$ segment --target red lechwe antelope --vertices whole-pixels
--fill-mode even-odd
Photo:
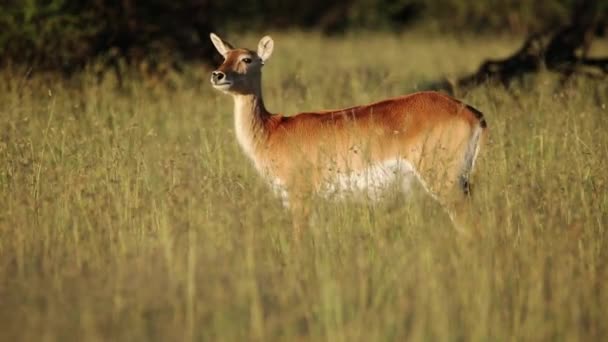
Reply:
[[[233,96],[234,102],[235,130],[238,142],[264,178],[268,180],[287,206],[302,209],[299,193],[307,189],[323,196],[341,197],[355,193],[375,200],[389,187],[405,192],[410,190],[412,182],[416,181],[446,208],[452,220],[460,203],[469,190],[469,176],[474,165],[486,127],[482,114],[474,108],[439,92],[420,92],[371,104],[344,109],[303,113],[291,116],[272,114],[267,111],[262,97],[261,70],[273,51],[273,40],[267,36],[260,40],[257,51],[233,47],[213,33],[209,35],[215,47],[225,60],[217,70],[212,72],[211,81],[213,87]],[[298,226],[296,217],[293,225]]]

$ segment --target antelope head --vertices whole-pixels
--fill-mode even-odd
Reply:
[[[246,95],[250,94],[259,95],[261,87],[261,68],[272,53],[274,44],[272,39],[268,36],[263,37],[259,42],[257,52],[248,49],[240,48],[235,48],[229,43],[223,40],[215,34],[211,33],[210,38],[217,51],[224,57],[224,61],[218,69],[212,72],[211,81],[213,87],[223,92],[235,95]]]

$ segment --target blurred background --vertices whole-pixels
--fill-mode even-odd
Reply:
[[[605,341],[608,334],[608,52],[608,0],[221,0],[0,0],[0,341]],[[286,114],[354,106],[429,88],[454,88],[455,96],[485,113],[489,135],[476,166],[471,207],[478,222],[470,234],[457,234],[444,210],[428,195],[392,196],[379,204],[325,201],[313,197],[310,230],[294,240],[291,217],[244,154],[234,135],[233,101],[212,88],[208,81],[210,69],[222,61],[208,39],[211,30],[238,46],[254,48],[263,34],[271,34],[277,43],[262,82],[269,111]]]
[[[5,66],[24,65],[32,71],[48,70],[59,71],[67,75],[80,70],[92,61],[102,61],[104,65],[115,65],[119,61],[128,65],[144,63],[152,68],[162,63],[178,69],[181,63],[194,60],[210,63],[217,57],[208,39],[208,33],[212,30],[221,34],[289,30],[312,30],[328,35],[340,35],[351,32],[364,31],[402,32],[415,29],[450,35],[476,34],[481,35],[506,34],[524,37],[531,34],[559,28],[570,23],[578,4],[592,3],[590,12],[594,14],[594,34],[605,38],[608,1],[547,0],[543,1],[515,0],[338,0],[281,1],[277,0],[151,0],[147,1],[127,0],[3,0],[0,9],[0,65]]]

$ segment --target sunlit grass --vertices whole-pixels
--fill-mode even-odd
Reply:
[[[326,340],[330,341],[415,340],[598,340],[608,335],[608,235],[608,163],[608,83],[576,78],[561,89],[552,74],[524,80],[510,91],[486,86],[464,95],[462,99],[485,112],[491,134],[473,177],[475,213],[482,229],[473,239],[455,233],[440,207],[420,194],[410,202],[396,196],[375,206],[358,203],[319,203],[314,206],[310,227],[297,246],[292,239],[290,218],[241,152],[234,137],[231,99],[211,90],[205,70],[193,65],[182,75],[171,75],[171,88],[130,77],[119,90],[110,74],[101,82],[85,75],[79,85],[57,79],[25,78],[14,72],[3,72],[0,87],[0,207],[0,340]],[[473,70],[486,57],[503,57],[520,43],[514,40],[376,35],[326,39],[308,33],[275,34],[275,53],[265,68],[264,85],[267,107],[272,111],[286,113],[359,104],[409,92],[443,75],[453,76]],[[255,46],[258,37],[233,38],[237,45]]]

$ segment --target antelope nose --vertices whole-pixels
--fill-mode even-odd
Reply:
[[[212,74],[212,82],[216,84],[223,80],[224,80],[226,75],[223,72],[219,71],[213,71]]]

